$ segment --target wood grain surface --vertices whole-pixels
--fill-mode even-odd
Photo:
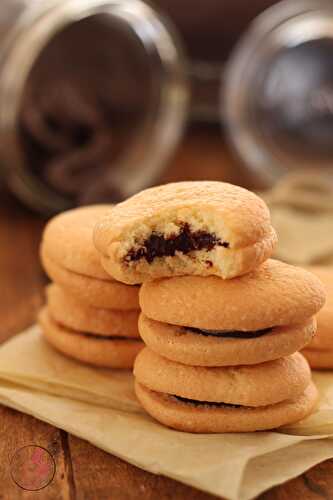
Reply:
[[[0,406],[0,500],[59,500],[208,500],[214,497],[166,478],[148,473],[98,449],[84,441],[24,414]],[[39,264],[38,250],[41,234],[45,221],[41,216],[31,213],[0,188],[0,343],[33,323],[38,309],[43,301],[43,290],[46,280]],[[223,144],[218,131],[192,131],[179,150],[163,180],[200,179],[240,180],[248,185],[249,181],[233,160]],[[16,450],[28,444],[39,445],[49,450],[56,462],[56,473],[51,484],[39,492],[29,492],[21,489],[13,481],[10,474],[10,461]],[[261,500],[333,500],[333,460],[328,460],[310,470],[301,476],[262,495]]]

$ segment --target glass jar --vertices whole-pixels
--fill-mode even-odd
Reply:
[[[50,213],[69,208],[74,204],[98,200],[119,201],[150,185],[160,174],[182,135],[188,104],[188,88],[183,51],[170,23],[148,5],[138,0],[2,0],[0,11],[0,160],[6,182],[21,199],[37,210]]]
[[[271,185],[285,173],[298,169],[331,169],[333,161],[333,68],[332,64],[333,52],[333,0],[285,0],[267,10],[256,19],[242,37],[229,60],[225,72],[224,87],[221,92],[221,107],[231,144],[244,163],[267,185]]]

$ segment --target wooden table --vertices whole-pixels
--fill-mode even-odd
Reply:
[[[151,500],[207,500],[213,497],[172,480],[145,472],[63,431],[21,413],[0,406],[0,500],[30,499],[57,500],[132,500],[136,499]],[[4,341],[34,322],[35,316],[43,300],[43,288],[46,281],[38,261],[38,246],[45,221],[18,204],[10,195],[0,190],[0,341]],[[164,180],[203,179],[235,180],[241,176],[244,184],[245,178],[224,146],[217,130],[192,131],[178,152]],[[21,489],[12,481],[9,471],[9,462],[15,451],[26,444],[34,444],[47,448],[52,454],[56,463],[56,473],[53,482],[40,492],[29,492]],[[327,460],[301,476],[262,495],[260,499],[310,500],[333,499],[333,460]]]

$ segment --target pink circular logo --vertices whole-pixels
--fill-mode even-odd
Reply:
[[[34,445],[27,445],[17,450],[13,456],[10,463],[10,470],[13,481],[22,489],[30,491],[35,491],[43,489],[51,483],[54,477],[56,468],[55,462],[49,451],[42,447]]]

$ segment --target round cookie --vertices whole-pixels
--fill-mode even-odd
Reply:
[[[311,341],[316,329],[316,322],[312,317],[299,325],[283,326],[276,327],[261,336],[256,337],[252,331],[244,338],[240,335],[244,332],[233,332],[234,336],[230,337],[220,334],[195,333],[189,329],[152,320],[141,314],[139,320],[139,329],[142,339],[150,349],[164,357],[183,364],[195,366],[231,366],[256,364],[284,357],[298,351]]]
[[[42,249],[41,256],[44,268],[49,277],[56,283],[67,290],[79,300],[94,307],[107,308],[123,310],[128,310],[139,309],[139,287],[126,285],[113,280],[105,280],[97,279],[79,274],[68,270],[55,263],[44,254]]]
[[[107,337],[88,335],[65,328],[54,321],[49,314],[46,307],[40,311],[38,322],[41,327],[44,336],[51,345],[64,354],[75,359],[95,366],[109,368],[131,368],[137,355],[144,345],[141,341],[134,339]]]
[[[144,408],[150,415],[163,424],[169,427],[186,432],[199,433],[249,432],[272,429],[301,420],[311,413],[318,401],[318,393],[314,384],[310,383],[303,393],[294,399],[263,407],[235,407],[199,404],[199,405],[181,401],[173,396],[153,391],[136,382],[135,391],[140,402]]]
[[[48,311],[54,320],[67,328],[83,332],[87,332],[99,335],[125,337],[135,338],[139,337],[138,328],[138,323],[139,311],[135,310],[129,311],[125,311],[101,308],[96,308],[83,303],[60,287],[55,284],[47,286],[47,295]]]
[[[95,244],[102,256],[102,263],[107,272],[116,279],[125,283],[134,284],[157,278],[184,275],[198,275],[203,276],[216,275],[227,279],[246,273],[255,268],[272,254],[277,240],[275,232],[271,225],[269,211],[264,201],[253,193],[243,188],[222,182],[202,181],[172,183],[145,190],[114,207],[96,226],[94,234]]]
[[[288,357],[256,365],[249,366],[208,368],[188,366],[163,358],[146,347],[137,356],[134,367],[134,375],[137,382],[153,391],[174,395],[191,400],[239,405],[253,407],[264,406],[278,403],[285,400],[297,398],[304,391],[311,381],[311,373],[307,361],[299,352]]]
[[[323,286],[318,278],[306,270],[270,259],[250,273],[232,280],[223,280],[215,276],[211,276],[204,278],[196,276],[183,276],[146,282],[142,285],[139,296],[141,309],[146,316],[157,321],[183,326],[195,327],[201,329],[221,330],[254,331],[272,327],[302,323],[308,318],[317,313],[324,303],[325,297]]]
[[[52,218],[46,226],[44,231],[41,245],[42,253],[57,264],[66,269],[83,275],[106,280],[111,279],[101,265],[99,256],[93,244],[93,230],[96,224],[106,213],[112,209],[112,205],[103,204],[77,208],[62,213]]]
[[[40,251],[43,267],[51,279],[68,290],[79,299],[93,306],[120,309],[138,309],[138,289],[115,282],[105,271],[100,262],[100,257],[93,243],[93,230],[95,225],[106,213],[112,209],[112,205],[94,205],[87,207],[82,207],[64,212],[50,220],[46,226],[43,235]]]
[[[317,321],[317,332],[311,343],[308,347],[311,349],[324,349],[333,350],[333,267],[325,267],[313,266],[306,268],[315,274],[321,281],[326,292],[326,301],[322,309],[318,313],[316,317]],[[333,367],[333,360],[331,364]]]
[[[308,361],[309,365],[314,369],[333,369],[333,349],[313,349],[308,347],[301,352]]]

